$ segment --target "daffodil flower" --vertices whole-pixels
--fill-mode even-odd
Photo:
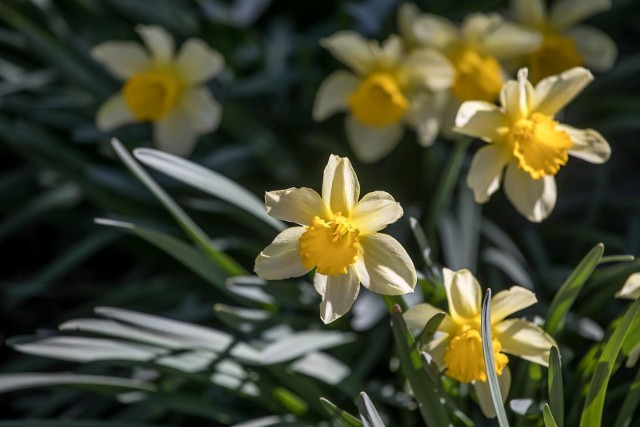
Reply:
[[[511,9],[513,17],[519,23],[539,32],[544,37],[540,48],[528,55],[526,59],[532,82],[536,83],[545,77],[557,74],[568,69],[578,66],[584,66],[595,71],[607,71],[612,67],[617,55],[617,49],[611,38],[600,30],[590,26],[575,24],[599,12],[609,9],[611,5],[610,0],[556,0],[547,13],[545,0],[511,0]]]
[[[610,157],[610,148],[607,142],[597,131],[590,129],[581,130],[558,122],[553,117],[560,111],[592,81],[593,77],[589,71],[579,66],[560,74],[543,79],[534,88],[527,78],[527,69],[521,69],[518,73],[518,81],[506,81],[500,96],[502,108],[487,102],[469,101],[462,104],[457,114],[455,131],[481,139],[490,144],[476,151],[467,178],[467,184],[473,189],[476,202],[485,203],[498,188],[505,168],[504,183],[506,196],[520,213],[532,222],[540,222],[550,214],[555,204],[557,195],[554,176],[567,161],[569,155],[594,163],[603,163]]]
[[[176,55],[173,36],[161,27],[140,25],[135,28],[146,46],[133,42],[109,41],[96,46],[92,51],[92,56],[104,65],[115,77],[125,80],[122,90],[108,99],[100,108],[96,117],[97,127],[103,131],[110,131],[125,124],[137,122],[152,122],[155,140],[159,148],[177,155],[188,155],[192,150],[199,135],[211,132],[219,126],[222,108],[203,84],[222,70],[224,62],[223,57],[200,39],[190,38],[182,46]]]
[[[467,269],[455,272],[445,268],[443,275],[449,310],[438,327],[436,337],[426,344],[425,350],[429,353],[439,368],[449,377],[464,383],[473,383],[483,412],[488,416],[495,416],[488,387],[482,347],[481,322],[481,305],[482,291],[475,277]],[[507,290],[496,293],[490,301],[490,317],[495,365],[503,397],[506,398],[510,385],[509,354],[548,367],[550,348],[556,345],[555,341],[539,327],[522,319],[506,319],[506,317],[537,302],[535,295],[525,288],[515,286]],[[414,329],[422,329],[433,316],[443,311],[427,303],[412,306],[404,315],[407,325]]]
[[[640,273],[633,273],[628,277],[623,286],[615,295],[615,297],[619,298],[635,300],[640,298]]]
[[[408,3],[403,3],[398,12],[398,24],[401,34],[408,45],[414,48],[434,47],[448,58],[455,70],[454,81],[450,91],[451,95],[442,114],[442,129],[445,136],[450,137],[455,115],[462,101],[477,100],[492,102],[497,99],[504,81],[501,62],[522,56],[538,48],[542,40],[538,33],[506,21],[497,14],[488,14],[476,13],[466,16],[459,27],[445,18],[437,15],[421,13],[415,5]]]
[[[402,216],[403,210],[390,194],[382,191],[369,193],[359,200],[360,188],[357,177],[348,159],[331,155],[324,172],[321,196],[310,188],[293,188],[265,193],[265,202],[268,214],[282,220],[299,224],[280,233],[271,244],[257,256],[254,271],[263,279],[274,280],[301,276],[315,268],[314,287],[322,297],[320,308],[322,320],[326,323],[332,322],[349,311],[359,292],[360,283],[373,292],[388,295],[399,295],[412,292],[416,282],[416,273],[414,265],[404,249],[394,238],[378,232]]]
[[[322,40],[322,44],[339,60],[349,67],[351,71],[339,70],[327,77],[318,89],[313,108],[313,119],[319,122],[337,112],[345,110],[349,112],[345,123],[348,140],[356,157],[363,162],[375,162],[390,153],[403,136],[405,124],[418,132],[420,144],[430,145],[437,134],[430,125],[434,109],[432,104],[438,100],[432,93],[447,89],[451,84],[453,72],[447,60],[439,53],[430,49],[417,50],[405,56],[403,43],[399,37],[393,36],[380,45],[376,42],[367,40],[355,32],[342,31]]]

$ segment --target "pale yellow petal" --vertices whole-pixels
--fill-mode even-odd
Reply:
[[[535,93],[534,88],[528,80],[528,70],[522,67],[517,74],[517,81],[511,80],[506,82],[503,87],[500,96],[501,103],[506,113],[513,120],[517,120],[528,116],[534,101],[534,97]]]
[[[420,91],[410,96],[410,106],[405,117],[405,122],[416,131],[418,138],[418,143],[422,146],[427,147],[433,145],[441,129],[445,109],[449,101],[449,95],[448,91],[441,91],[433,93],[426,91]]]
[[[447,294],[448,302],[449,312],[454,321],[465,319],[473,319],[480,313],[481,305],[482,291],[477,281],[470,271],[465,269],[454,272],[444,267],[443,272],[444,285]]]
[[[489,145],[479,149],[474,156],[466,179],[467,185],[474,191],[474,198],[477,203],[486,203],[492,194],[499,189],[502,176],[502,172],[510,159],[510,154],[500,146]]]
[[[458,30],[452,22],[441,16],[430,14],[423,14],[414,20],[413,28],[415,37],[419,45],[424,46],[433,47],[440,50],[444,50],[460,39]]]
[[[361,80],[353,74],[344,70],[340,70],[331,74],[323,81],[318,89],[314,102],[312,114],[313,119],[317,121],[322,121],[337,112],[348,109],[347,102],[349,97],[359,86]]]
[[[375,233],[359,237],[359,242],[362,248],[361,258],[357,262],[355,267],[363,286],[374,292],[385,295],[400,295],[413,292],[417,280],[415,268],[411,259],[401,244],[391,236],[379,233]]]
[[[377,161],[388,155],[397,145],[404,134],[404,129],[401,124],[391,125],[380,128],[376,128],[359,123],[353,116],[347,116],[345,123],[346,132],[349,144],[356,157],[363,163],[372,163]]]
[[[550,348],[556,344],[552,337],[539,327],[530,322],[520,319],[509,319],[492,326],[493,336],[501,343],[503,352],[520,357],[531,362],[539,364],[543,366],[548,366]]]
[[[333,214],[340,213],[347,218],[359,199],[360,185],[356,174],[348,158],[340,157],[336,155],[331,155],[327,164],[324,170],[322,189],[322,197],[325,206],[329,207]]]
[[[180,156],[186,157],[191,153],[197,141],[199,134],[191,122],[191,115],[189,111],[181,108],[175,108],[170,112],[160,122],[154,123],[153,128],[154,138],[156,145],[162,150]]]
[[[501,60],[506,60],[521,57],[537,49],[540,45],[542,41],[542,37],[540,33],[512,23],[504,22],[492,31],[483,39],[482,46],[484,52]]]
[[[550,16],[550,22],[552,27],[557,30],[561,31],[571,27],[580,22],[598,13],[611,8],[611,0],[556,0],[551,7]]]
[[[584,61],[586,67],[595,71],[602,72],[606,72],[612,68],[618,55],[618,51],[614,42],[607,34],[596,28],[589,26],[579,26],[569,31],[568,35],[575,41],[577,49]]]
[[[380,55],[380,49],[375,42],[372,43],[356,32],[350,31],[339,31],[329,37],[322,39],[320,44],[328,50],[334,57],[360,75],[366,75],[371,69],[376,60]]]
[[[466,101],[459,107],[456,117],[454,131],[463,134],[479,138],[485,141],[498,142],[502,140],[504,134],[508,131],[509,121],[503,112],[498,109],[494,104],[482,101]]]
[[[106,67],[112,75],[121,79],[127,79],[133,75],[144,71],[149,67],[150,61],[149,56],[142,46],[138,43],[132,42],[105,42],[93,48],[91,52],[92,57]]]
[[[415,4],[408,2],[402,2],[398,9],[397,24],[399,33],[404,40],[411,46],[417,45],[417,41],[414,32],[413,26],[416,19],[420,14],[420,10]]]
[[[361,235],[377,232],[383,229],[389,224],[396,222],[403,214],[403,210],[399,203],[388,193],[383,191],[377,191],[366,194],[357,204],[352,212],[350,220],[353,227],[358,229]]]
[[[470,44],[476,44],[480,47],[483,47],[483,41],[495,30],[502,24],[503,19],[498,13],[480,13],[476,12],[465,16],[460,27],[460,32],[463,39]]]
[[[124,97],[121,93],[117,93],[104,102],[96,114],[96,125],[99,130],[107,132],[126,124],[136,122],[136,120],[126,105]]]
[[[556,189],[555,180],[553,176],[546,176],[540,179],[535,180],[526,172],[518,168],[515,163],[511,163],[507,167],[504,179],[504,184],[505,194],[515,208],[519,212],[530,221],[535,222],[540,222],[549,216],[555,205],[557,196]]]
[[[520,23],[529,27],[540,28],[546,20],[546,8],[544,0],[510,0],[510,6],[511,12],[515,20]]]
[[[272,243],[261,252],[256,259],[254,270],[260,278],[268,280],[277,280],[302,276],[309,270],[302,265],[301,259],[299,253],[299,239],[306,230],[305,227],[291,227],[278,234]]]
[[[570,155],[595,164],[600,164],[606,162],[610,157],[611,153],[611,149],[608,143],[600,133],[592,129],[578,129],[564,124],[560,124],[555,128],[565,132],[569,135],[573,144],[569,152]]]
[[[149,25],[137,25],[136,29],[149,51],[150,51],[152,60],[157,63],[162,64],[170,62],[173,58],[175,47],[175,42],[173,36],[168,31],[161,27]]]
[[[444,357],[447,349],[450,342],[451,336],[444,334],[436,334],[436,336],[431,339],[423,349],[423,351],[426,351],[433,359],[440,371],[443,371],[445,368]],[[449,317],[447,315],[441,324],[441,328],[444,323],[452,323]]]
[[[563,72],[558,75],[550,76],[542,80],[536,85],[535,90],[534,102],[532,106],[532,110],[551,116],[553,116],[561,110],[570,102],[593,80],[593,76],[589,70],[581,67],[576,67]]]
[[[185,90],[180,101],[180,108],[188,114],[189,121],[194,129],[200,134],[205,134],[213,131],[218,128],[221,120],[222,112],[222,107],[213,97],[208,88],[201,86]]]
[[[491,324],[494,324],[503,320],[508,316],[518,311],[535,304],[537,300],[534,293],[520,286],[513,286],[508,290],[504,290],[497,293],[492,297],[490,306],[491,308]]]
[[[325,217],[324,204],[319,194],[312,189],[304,187],[302,188],[289,188],[284,190],[270,191],[265,194],[265,204],[267,212],[270,216],[283,220],[303,225],[310,225],[315,216]]]
[[[182,80],[189,84],[194,84],[203,83],[209,80],[219,73],[224,66],[224,57],[217,51],[208,46],[202,39],[190,38],[182,45],[176,59],[176,66]]]
[[[376,63],[385,67],[391,67],[399,63],[404,55],[404,44],[401,38],[397,35],[393,34],[383,41],[380,47],[380,54],[376,59]]]
[[[320,305],[320,317],[325,324],[331,323],[341,317],[349,311],[356,299],[359,292],[359,283],[357,275],[350,267],[346,274],[342,274],[337,276],[327,276],[317,273],[314,275],[314,286],[316,290],[322,297],[322,301]]]
[[[628,277],[623,286],[615,295],[616,298],[632,299],[633,300],[640,298],[640,273],[633,273]]]
[[[496,413],[491,394],[488,382],[476,381],[473,383],[479,405],[484,415],[489,418],[495,418],[497,414]],[[501,375],[497,377],[503,403],[507,401],[511,383],[511,373],[509,367],[505,366]]]
[[[433,49],[429,48],[420,48],[412,51],[403,63],[403,76],[402,80],[413,90],[418,89],[427,89],[431,91],[442,91],[449,88],[453,84],[454,74],[455,72],[452,65],[444,55]]]

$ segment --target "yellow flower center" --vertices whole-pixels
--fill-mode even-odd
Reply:
[[[148,121],[157,122],[167,115],[166,114],[172,110],[175,105],[182,87],[182,84],[175,74],[171,69],[162,69],[158,70],[152,70],[132,76],[125,84],[123,90],[126,105],[134,116],[139,121]]]
[[[307,268],[317,267],[317,272],[326,275],[338,275],[347,273],[347,267],[355,263],[358,253],[358,239],[359,231],[351,226],[347,219],[338,213],[333,220],[328,222],[316,216],[313,219],[312,223],[301,237],[299,241],[302,264]]]
[[[493,56],[483,55],[475,50],[467,47],[461,47],[454,50],[449,57],[456,71],[455,81],[452,88],[452,92],[460,101],[477,100],[492,102],[497,98],[503,85],[503,79],[501,67],[497,60]]]
[[[529,78],[531,82],[535,84],[545,77],[558,74],[566,70],[574,67],[583,65],[584,62],[577,49],[575,41],[571,38],[562,36],[556,33],[550,32],[544,34],[543,42],[540,48],[529,55],[528,59],[529,65]]]
[[[461,329],[457,335],[452,338],[446,350],[444,357],[444,361],[446,369],[445,374],[450,377],[464,383],[468,383],[474,381],[481,381],[485,382],[487,378],[484,363],[481,332],[476,329],[465,325]],[[501,353],[502,347],[500,342],[494,337],[492,343],[496,371],[498,375],[502,374],[504,368],[508,363],[508,357],[503,353]]]
[[[392,76],[386,73],[375,73],[370,76],[360,84],[356,90],[349,96],[347,102],[352,114],[360,123],[374,127],[382,127],[394,124],[401,120],[409,107],[409,102],[400,89],[398,81]]]
[[[519,167],[530,174],[533,179],[539,179],[546,175],[555,175],[562,165],[566,164],[568,157],[568,152],[572,145],[572,141],[567,133],[556,128],[558,123],[547,115],[537,112],[526,119],[521,119],[513,124],[507,136],[507,142],[514,155],[518,160]]]

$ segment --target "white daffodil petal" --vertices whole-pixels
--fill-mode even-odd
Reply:
[[[397,25],[400,36],[411,46],[418,44],[413,29],[414,22],[420,14],[420,10],[414,3],[404,2],[399,5],[397,16]]]
[[[343,158],[332,154],[324,170],[322,188],[322,197],[325,206],[328,206],[333,214],[341,213],[343,216],[348,217],[351,211],[356,204],[359,198],[360,186],[357,176],[348,158]]]
[[[347,71],[339,70],[328,76],[321,84],[317,91],[313,106],[312,116],[315,121],[320,121],[324,120],[333,114],[348,108],[347,101],[349,97],[358,87],[360,83],[360,79],[353,74]]]
[[[190,38],[184,42],[180,49],[176,59],[176,66],[181,78],[185,83],[192,84],[204,83],[219,73],[222,69],[224,65],[224,58],[219,52],[209,47],[202,39]]]
[[[468,43],[480,42],[484,41],[486,37],[499,27],[503,21],[503,19],[498,13],[472,13],[464,17],[460,27],[460,32],[463,39]]]
[[[465,269],[454,272],[448,269],[443,268],[444,284],[447,295],[449,311],[455,322],[458,319],[473,319],[480,313],[482,293],[480,286],[475,278],[470,271]]]
[[[628,277],[623,286],[615,295],[616,298],[632,299],[633,300],[640,298],[640,273],[633,273]]]
[[[575,41],[578,51],[583,59],[586,66],[594,71],[605,72],[612,68],[617,57],[618,52],[615,43],[608,35],[596,28],[588,26],[579,26],[569,31],[568,35]]]
[[[552,5],[549,18],[551,25],[555,30],[560,31],[567,29],[599,12],[610,9],[611,5],[611,0],[558,0]]]
[[[474,191],[474,198],[477,203],[486,203],[494,192],[499,188],[503,170],[509,161],[510,157],[509,153],[502,147],[493,145],[489,145],[479,149],[474,156],[466,179],[467,185]]]
[[[192,151],[197,141],[199,135],[191,123],[191,117],[189,112],[180,108],[174,108],[167,116],[160,121],[154,124],[153,128],[156,145],[162,150],[178,156],[188,156]]]
[[[427,48],[413,50],[404,62],[404,78],[408,86],[415,88],[425,88],[431,91],[440,91],[448,89],[453,83],[455,71],[449,60],[444,55],[433,49]]]
[[[479,138],[485,141],[499,142],[502,138],[501,136],[504,132],[509,124],[506,116],[493,104],[482,101],[466,101],[459,107],[456,117],[454,131],[460,133]]]
[[[99,130],[107,132],[126,124],[135,122],[136,120],[126,105],[124,97],[121,93],[117,93],[104,102],[99,109],[96,115],[96,125]]]
[[[302,188],[289,188],[284,190],[270,191],[265,194],[265,204],[267,213],[271,216],[282,220],[304,225],[310,225],[315,215],[324,217],[324,204],[319,194],[312,189],[304,187]]]
[[[383,229],[389,224],[396,222],[403,214],[403,209],[394,199],[389,193],[382,191],[376,191],[367,194],[357,203],[352,212],[350,221],[353,226],[360,231],[361,234],[367,234],[377,232]]]
[[[153,61],[161,64],[170,62],[173,58],[175,47],[175,42],[173,36],[168,31],[161,27],[156,26],[137,25],[136,30],[149,50]]]
[[[362,248],[362,254],[355,266],[362,285],[374,292],[385,295],[400,295],[413,292],[417,279],[415,268],[411,259],[400,243],[389,235],[378,233],[359,236],[359,242]]]
[[[509,319],[492,326],[494,337],[501,343],[503,352],[514,355],[543,366],[548,366],[550,348],[556,344],[552,337],[539,327],[530,322],[520,319]]]
[[[385,66],[392,66],[396,64],[400,61],[403,56],[404,52],[404,43],[401,38],[397,35],[392,35],[382,42],[380,49],[380,57],[376,59],[378,63]]]
[[[460,38],[457,27],[447,19],[437,15],[427,14],[422,14],[414,21],[413,28],[415,37],[419,45],[424,46],[433,47],[440,50],[444,49],[457,41]]]
[[[528,80],[528,70],[522,67],[517,74],[518,78],[517,81],[511,80],[506,82],[503,86],[500,96],[501,103],[505,111],[514,121],[528,116],[533,104],[535,92],[534,88]]]
[[[372,163],[377,161],[389,154],[396,146],[400,141],[404,133],[404,130],[401,124],[391,125],[380,128],[376,128],[359,123],[356,119],[351,116],[347,116],[345,120],[345,126],[349,144],[356,157],[361,161],[365,163]]]
[[[508,290],[504,290],[497,293],[492,297],[490,306],[491,308],[491,325],[501,321],[511,314],[537,303],[537,300],[534,293],[520,286],[513,286]]]
[[[482,45],[484,52],[501,60],[505,60],[520,57],[533,51],[539,47],[542,41],[542,37],[539,33],[511,23],[503,23],[485,37]]]
[[[511,0],[510,5],[511,12],[515,20],[520,23],[529,27],[538,28],[542,26],[546,19],[546,8],[544,0]]]
[[[379,47],[373,49],[373,44],[368,41],[358,33],[351,31],[339,31],[329,37],[322,39],[320,43],[322,46],[329,50],[334,57],[358,74],[363,75],[367,74],[376,60],[380,53]]]
[[[188,114],[189,121],[195,130],[202,135],[213,131],[219,126],[222,114],[222,109],[219,103],[214,99],[209,90],[205,87],[194,87],[185,91],[182,96],[180,103],[180,108]]]
[[[423,303],[412,306],[402,314],[406,324],[410,328],[419,330],[423,329],[432,317],[439,313],[443,313],[444,311],[427,303]]]
[[[359,283],[357,275],[350,267],[346,274],[342,274],[337,276],[327,276],[316,273],[314,279],[314,288],[322,295],[322,301],[320,305],[320,317],[325,324],[331,323],[348,312],[356,299],[359,292]]]
[[[573,144],[569,152],[570,155],[592,163],[599,164],[606,162],[609,158],[611,154],[611,149],[605,138],[598,132],[592,129],[578,129],[568,125],[560,124],[555,129],[565,131],[569,136]]]
[[[495,418],[497,414],[496,413],[491,394],[488,382],[476,381],[474,383],[474,387],[480,408],[484,415],[488,418]],[[498,382],[503,402],[506,402],[510,388],[511,382],[511,373],[509,367],[505,366],[501,375],[498,376]]]
[[[309,270],[303,266],[301,260],[299,252],[299,240],[302,235],[306,231],[306,227],[291,227],[278,234],[272,243],[261,252],[256,259],[254,270],[259,277],[266,280],[276,280],[302,276]]]
[[[405,122],[416,131],[418,138],[418,143],[422,146],[428,147],[434,143],[437,136],[440,131],[443,118],[444,111],[449,100],[449,95],[448,91],[441,91],[433,93],[426,91],[418,91],[410,96],[410,106],[405,117]]]
[[[593,80],[593,76],[589,70],[581,67],[575,67],[556,75],[548,77],[540,81],[536,86],[533,106],[532,110],[551,116],[553,116],[562,109],[570,102]]]
[[[134,42],[105,42],[93,48],[91,52],[92,57],[106,67],[112,75],[121,79],[126,79],[137,73],[143,72],[149,67],[150,61],[149,56],[142,46],[138,43]]]
[[[555,181],[553,176],[545,176],[541,179],[535,180],[526,172],[518,168],[515,163],[511,163],[507,167],[504,179],[504,188],[506,196],[517,210],[530,221],[535,222],[540,222],[549,216],[555,205],[557,195]]]

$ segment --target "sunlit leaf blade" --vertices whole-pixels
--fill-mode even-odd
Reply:
[[[286,227],[282,222],[266,214],[264,203],[253,194],[240,185],[226,177],[211,170],[177,156],[162,151],[146,148],[134,149],[134,156],[145,165],[176,179],[184,183],[235,205],[278,230],[282,230]]]
[[[481,318],[481,328],[483,349],[484,363],[486,371],[488,384],[498,420],[501,427],[508,427],[509,425],[502,399],[500,387],[495,367],[495,363],[491,330],[491,313],[490,308],[491,290],[488,288],[482,305]]]
[[[553,346],[550,351],[548,373],[548,383],[549,403],[548,405],[553,415],[557,427],[564,427],[564,394],[560,354],[557,347]]]
[[[543,408],[543,418],[545,426],[546,427],[560,427],[556,422],[553,415],[549,405],[545,404]]]
[[[429,426],[444,426],[449,425],[450,421],[448,415],[440,401],[437,388],[424,369],[420,351],[417,349],[415,340],[405,323],[399,306],[395,306],[391,316],[392,318],[392,327],[394,338],[398,353],[402,370],[412,389],[424,422]]]
[[[272,364],[279,363],[294,359],[311,352],[329,348],[351,342],[356,338],[353,334],[346,334],[335,331],[305,331],[292,334],[267,346],[262,350],[260,359],[262,364]]]
[[[326,383],[332,385],[337,385],[348,376],[351,370],[348,366],[338,359],[328,354],[320,352],[313,352],[307,354],[294,362],[290,367],[293,371],[313,377]]]
[[[271,416],[267,416],[254,419],[235,424],[230,427],[259,427],[282,426],[302,426],[307,424],[300,423],[295,421],[295,417],[288,415],[290,416],[269,415]]]
[[[139,391],[154,391],[156,387],[151,383],[145,381],[132,379],[101,376],[74,374],[75,373],[19,373],[15,374],[4,374],[0,375],[0,393],[38,387],[65,385],[84,386],[99,386],[107,389],[113,392],[117,391],[121,392],[134,390]]]
[[[640,306],[640,300],[636,300],[628,309],[621,321],[614,330],[612,334],[607,341],[602,352],[588,388],[587,396],[580,420],[580,427],[600,427],[602,422],[602,417],[606,393],[610,377],[613,371],[616,359],[621,349],[626,335],[634,320],[638,313]]]
[[[375,407],[366,393],[361,392],[357,400],[357,405],[360,415],[362,422],[363,427],[386,427],[382,420]]]
[[[345,411],[338,407],[326,398],[320,398],[320,401],[323,407],[329,415],[331,420],[338,422],[345,427],[362,427],[363,425],[361,421],[357,418]]]
[[[584,284],[588,279],[600,261],[604,251],[604,244],[598,244],[586,255],[568,277],[556,294],[549,308],[546,318],[545,328],[548,333],[553,335],[560,331],[564,326],[565,317],[573,304]]]

